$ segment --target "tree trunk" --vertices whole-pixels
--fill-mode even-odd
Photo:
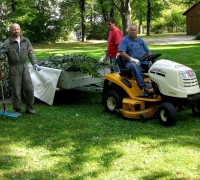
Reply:
[[[85,0],[80,0],[79,2],[81,13],[81,22],[82,34],[81,39],[82,37],[82,42],[84,42],[85,38],[85,33],[86,29],[85,22]]]
[[[131,23],[131,12],[130,1],[132,0],[120,0],[120,4],[122,5],[118,6],[114,1],[115,0],[112,0],[112,1],[115,6],[119,11],[121,15],[122,19],[123,31],[123,36],[127,35],[126,28],[127,30],[128,25],[132,24]]]
[[[101,8],[102,13],[105,23],[108,18],[107,13],[107,12],[104,7],[103,4],[103,0],[101,0],[99,1]]]
[[[17,1],[16,0],[12,0],[11,6],[12,10],[12,12],[15,12],[16,10]]]
[[[142,20],[140,20],[139,23],[139,34],[143,34],[143,33]]]
[[[111,3],[110,16],[110,17],[114,17],[114,3],[112,1]]]
[[[150,0],[147,0],[147,5],[148,3],[147,8],[147,30],[146,35],[149,36],[150,36],[150,28],[151,14],[151,4]]]

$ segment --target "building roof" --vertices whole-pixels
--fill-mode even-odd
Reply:
[[[182,15],[186,15],[188,11],[189,11],[200,3],[199,1],[198,3],[196,3],[194,4],[183,13],[182,14]]]

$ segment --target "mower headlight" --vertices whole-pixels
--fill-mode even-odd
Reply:
[[[195,72],[192,70],[188,70],[186,71],[180,71],[179,73],[179,77],[183,79],[194,78],[196,77]]]

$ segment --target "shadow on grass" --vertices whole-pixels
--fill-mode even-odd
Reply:
[[[142,179],[151,179],[163,177],[170,177],[171,172],[164,169],[159,173],[152,174],[148,172],[144,175],[143,173],[144,169],[140,167],[140,164],[135,163],[133,167],[126,163],[121,167],[117,169],[117,164],[125,158],[128,162],[132,157],[135,161],[139,154],[134,154],[132,151],[136,142],[145,147],[145,152],[142,148],[141,154],[148,154],[148,150],[156,149],[158,145],[163,148],[169,145],[178,147],[187,146],[194,148],[200,147],[199,141],[195,141],[200,132],[198,127],[200,123],[192,118],[188,112],[180,115],[176,126],[167,128],[162,126],[155,120],[151,120],[144,123],[140,123],[136,121],[125,120],[120,116],[108,114],[101,105],[101,95],[98,93],[75,91],[61,91],[56,94],[53,107],[40,102],[34,105],[38,113],[36,116],[23,115],[20,119],[14,120],[6,118],[1,120],[0,153],[0,173],[3,172],[2,178],[9,179],[75,179],[102,179],[106,174],[113,173],[111,179],[121,178],[125,175],[128,177],[134,177],[134,174],[140,172],[138,176]],[[133,147],[128,148],[127,144],[131,142]],[[130,156],[128,155],[126,151],[130,152]],[[122,174],[118,175],[119,171]]]
[[[54,105],[64,104],[68,105],[73,104],[78,104],[82,103],[88,99],[88,95],[82,91],[76,90],[59,90],[61,91],[57,91],[55,95],[54,101]],[[100,92],[99,95],[100,97]]]

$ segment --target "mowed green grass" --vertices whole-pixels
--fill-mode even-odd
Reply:
[[[178,120],[175,126],[169,127],[165,127],[160,124],[157,119],[150,119],[144,123],[134,120],[126,119],[121,116],[114,115],[107,113],[101,103],[101,94],[96,92],[87,92],[70,90],[57,92],[55,98],[53,107],[36,100],[34,107],[37,112],[35,116],[23,114],[23,116],[17,119],[11,119],[6,117],[0,117],[0,179],[4,180],[17,179],[49,180],[53,179],[66,180],[89,180],[93,179],[104,180],[129,180],[182,179],[200,179],[200,119],[193,116],[190,109],[178,113]],[[70,54],[74,53],[87,55],[96,59],[100,59],[103,54],[107,43],[71,42],[69,43],[62,43],[34,46],[37,59],[43,58],[53,54],[57,55]],[[153,53],[163,53],[159,59],[166,58],[182,63],[193,68],[199,80],[200,79],[199,66],[200,58],[199,54],[200,50],[200,44],[158,45],[154,45],[148,44]],[[11,110],[11,105],[8,103],[8,110]]]
[[[38,60],[52,55],[56,55],[60,56],[70,54],[81,54],[89,56],[94,58],[98,61],[104,54],[104,52],[106,48],[106,42],[101,43],[101,41],[96,43],[88,42],[76,42],[62,43],[43,45],[38,45],[34,47],[35,49],[36,56]],[[199,80],[200,79],[200,75],[198,65],[200,65],[200,58],[199,54],[200,48],[200,41],[199,43],[189,44],[172,44],[162,45],[164,44],[158,45],[154,44],[156,45],[147,44],[150,49],[152,53],[159,53],[163,54],[157,59],[167,59],[181,63],[192,68],[197,74],[196,74]],[[144,40],[149,38],[150,37],[145,37]],[[169,35],[170,38],[173,35]],[[175,34],[175,36],[179,36],[177,35]],[[153,36],[157,37],[156,35]]]

